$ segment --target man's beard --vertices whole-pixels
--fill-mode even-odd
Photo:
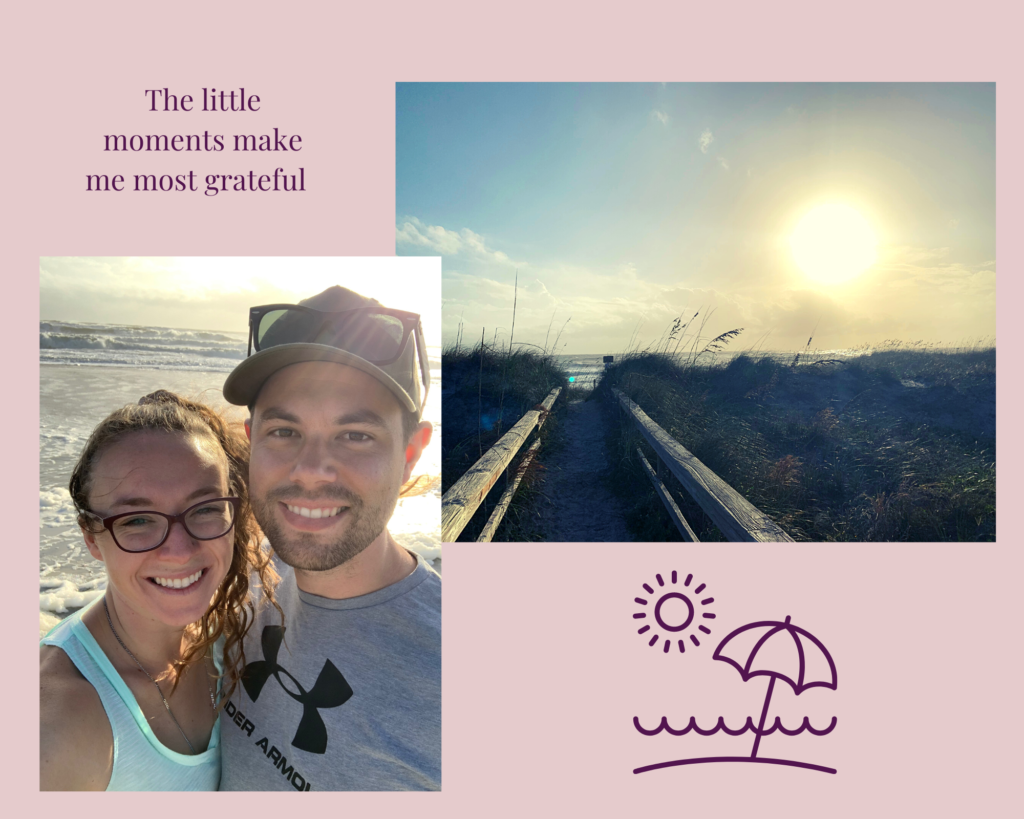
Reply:
[[[343,564],[360,554],[383,532],[398,500],[385,490],[374,496],[369,504],[353,492],[339,486],[322,490],[312,495],[303,494],[297,487],[288,487],[269,491],[265,497],[250,497],[253,513],[275,552],[284,563],[296,569],[308,571],[327,571]],[[340,514],[348,519],[334,541],[322,542],[327,534],[314,532],[285,532],[277,517],[277,503],[302,500],[309,501],[327,501],[349,507]]]

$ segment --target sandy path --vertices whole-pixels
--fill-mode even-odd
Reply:
[[[605,486],[611,463],[605,442],[607,420],[604,409],[598,400],[569,403],[564,426],[566,445],[545,461],[546,471],[543,493],[545,497],[539,504],[539,530],[547,542],[627,542],[633,540],[624,521],[620,502]]]

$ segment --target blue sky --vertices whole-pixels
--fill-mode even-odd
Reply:
[[[402,84],[397,85],[396,228],[399,255],[443,255],[443,335],[453,341],[462,321],[465,338],[509,339],[516,270],[519,277],[515,339],[543,346],[569,317],[558,353],[621,352],[635,334],[644,346],[660,337],[675,316],[702,312],[708,336],[743,326],[738,349],[758,344],[767,349],[800,349],[816,326],[815,346],[825,350],[891,339],[952,343],[995,335],[995,86],[918,84]],[[802,215],[825,202],[839,202],[863,215],[877,240],[877,261],[849,282],[823,284],[797,267],[789,240]]]

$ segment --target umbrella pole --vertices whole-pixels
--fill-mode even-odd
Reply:
[[[756,758],[758,749],[767,715],[770,701],[776,677],[773,673],[770,677],[770,681],[765,698],[753,748],[751,754],[751,759]]]

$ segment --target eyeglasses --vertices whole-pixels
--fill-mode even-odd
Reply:
[[[387,366],[402,357],[410,336],[414,336],[425,400],[430,380],[424,337],[419,314],[377,306],[365,307],[335,312],[322,311],[302,305],[272,304],[250,308],[248,349],[247,355],[284,344],[297,343],[315,343],[334,347],[351,353],[377,366]]]
[[[201,501],[174,516],[155,511],[134,511],[101,518],[93,515],[111,534],[116,545],[125,552],[138,553],[157,549],[165,542],[174,523],[178,521],[192,538],[203,541],[216,539],[230,532],[237,516],[241,501],[239,497],[227,497]]]

